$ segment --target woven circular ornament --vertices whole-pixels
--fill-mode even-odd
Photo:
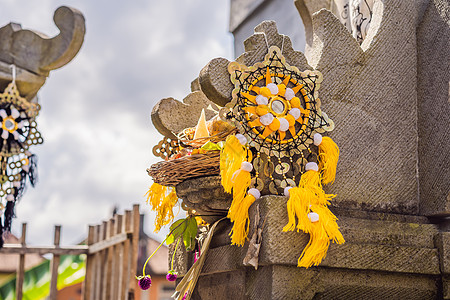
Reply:
[[[249,145],[258,151],[270,156],[283,157],[290,157],[299,153],[313,143],[313,134],[333,130],[334,123],[320,108],[320,100],[317,95],[323,75],[317,71],[300,71],[296,66],[290,66],[282,55],[279,47],[271,46],[263,62],[259,62],[252,66],[248,67],[237,62],[230,63],[228,67],[231,80],[235,87],[232,94],[233,98],[223,113],[227,119],[232,121],[240,133],[244,134],[250,140]]]

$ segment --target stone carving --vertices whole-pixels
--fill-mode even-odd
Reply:
[[[14,64],[17,68],[17,75],[16,82],[22,96],[29,100],[33,98],[44,83],[50,71],[62,67],[73,59],[81,47],[84,39],[85,29],[85,21],[83,15],[76,9],[64,6],[57,8],[54,14],[54,21],[60,32],[57,36],[50,38],[44,34],[28,30],[23,30],[20,24],[12,23],[0,28],[0,39],[2,42],[0,45],[0,89],[4,89],[8,83],[12,81],[12,74],[9,65]]]
[[[160,100],[154,107],[151,114],[152,123],[159,132],[163,135],[170,138],[175,138],[183,129],[196,126],[202,109],[205,109],[206,118],[208,120],[214,116],[214,111],[208,110],[208,106],[214,104],[200,91],[194,91],[183,99],[183,103],[173,98],[168,98]]]

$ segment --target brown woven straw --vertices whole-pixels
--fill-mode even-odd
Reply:
[[[147,171],[149,175],[153,178],[154,182],[158,183],[165,186],[175,186],[185,180],[197,177],[217,175],[219,174],[220,151],[209,151],[205,154],[195,154],[172,160],[160,162],[152,165]]]

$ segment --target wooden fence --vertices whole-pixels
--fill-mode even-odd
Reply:
[[[87,245],[65,246],[60,246],[60,238],[61,226],[57,225],[54,230],[54,245],[42,247],[30,246],[26,245],[26,223],[22,224],[22,232],[19,244],[5,244],[0,253],[20,255],[19,263],[16,276],[16,300],[22,300],[23,290],[25,255],[33,253],[42,255],[47,254],[53,254],[50,266],[51,275],[49,300],[57,300],[57,288],[58,268],[61,255],[73,255],[86,254],[86,273],[82,293],[82,300],[111,300],[115,299],[133,300],[136,280],[134,278],[137,267],[138,243],[140,222],[139,205],[134,205],[132,211],[127,210],[124,215],[117,214],[109,220],[95,226],[89,226]]]

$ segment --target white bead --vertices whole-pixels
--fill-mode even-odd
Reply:
[[[8,139],[9,135],[9,132],[7,130],[3,130],[2,135],[1,133],[1,137],[5,140]]]
[[[22,168],[25,172],[28,172],[30,167],[28,166],[30,165],[23,165]]]
[[[19,117],[20,115],[19,111],[15,108],[13,106],[11,109],[11,116],[15,119]]]
[[[22,129],[23,128],[25,123],[22,121],[18,123],[17,126],[18,129]]]
[[[14,201],[14,196],[12,194],[8,194],[6,197],[6,200],[9,201]]]
[[[3,109],[0,110],[0,115],[3,119],[7,118],[7,114],[5,110]]]
[[[305,167],[306,172],[307,171],[311,170],[318,171],[318,167],[317,163],[313,162],[308,162]]]
[[[242,162],[241,166],[241,170],[245,171],[250,172],[253,170],[253,165],[249,162],[243,161],[245,162]]]
[[[293,187],[285,187],[284,190],[284,195],[288,197],[290,197],[290,194],[289,190]]]
[[[268,98],[261,95],[256,96],[256,100],[255,98],[257,104],[260,105],[267,105],[268,103]]]
[[[311,213],[307,213],[309,214],[307,215],[309,219],[312,223],[320,221],[319,220],[319,216],[318,214],[314,212],[309,212]]]
[[[267,86],[267,87],[273,95],[276,95],[277,94],[279,90],[277,85],[273,83],[269,83]]]
[[[280,123],[280,125],[279,130],[285,132],[283,131],[287,131],[289,128],[289,122],[284,118],[280,118],[278,119]]]
[[[252,188],[248,190],[248,194],[252,195],[256,198],[254,199],[259,199],[261,196],[261,194],[259,190],[255,188]]]
[[[322,135],[320,133],[316,133],[313,138],[314,140],[314,145],[319,146],[321,144],[322,140]]]
[[[286,88],[285,94],[284,96],[287,100],[291,100],[294,96],[295,98],[295,94],[294,91],[290,88]]]
[[[245,136],[241,134],[240,135],[239,133],[234,136],[239,140],[240,144],[244,146],[245,145],[247,144],[247,140]]]
[[[260,117],[259,119],[261,123],[262,124],[266,126],[270,125],[273,121],[274,120],[274,116],[270,113],[266,114]]]
[[[20,187],[21,183],[20,181],[14,181],[13,184],[14,187]]]
[[[293,116],[296,121],[299,117],[300,117],[301,113],[299,109],[297,108],[292,108],[289,112],[289,114]]]

